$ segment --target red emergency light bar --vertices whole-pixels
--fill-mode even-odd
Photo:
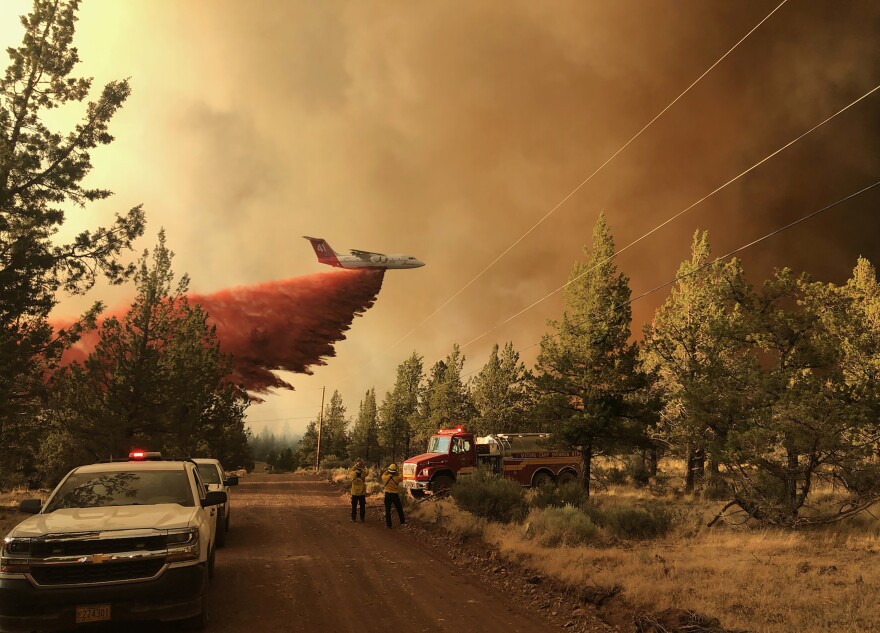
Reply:
[[[162,459],[161,452],[151,452],[145,451],[141,449],[135,449],[130,452],[128,457],[130,461],[160,460]]]
[[[457,434],[465,432],[464,431],[463,427],[458,427],[454,429],[442,429],[438,430],[438,434],[443,435],[452,435]]]

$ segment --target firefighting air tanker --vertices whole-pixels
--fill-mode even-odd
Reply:
[[[302,236],[310,241],[320,263],[336,267],[351,269],[371,268],[394,269],[407,269],[425,266],[423,262],[412,256],[401,254],[386,255],[381,253],[351,249],[349,255],[341,255],[335,252],[324,239],[306,236]]]

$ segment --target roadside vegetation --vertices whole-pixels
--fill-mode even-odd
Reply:
[[[605,596],[620,588],[615,600],[626,601],[629,613],[657,613],[672,606],[717,618],[725,629],[780,633],[794,631],[817,633],[830,630],[861,631],[880,629],[880,615],[873,601],[880,586],[880,572],[875,563],[880,551],[880,521],[869,512],[844,522],[798,530],[763,526],[742,511],[720,526],[706,527],[717,512],[717,503],[670,484],[683,481],[683,461],[663,461],[663,470],[676,476],[647,486],[636,486],[630,481],[604,486],[587,500],[577,487],[520,490],[521,498],[516,500],[493,484],[483,485],[475,479],[454,487],[450,497],[417,503],[409,510],[417,519],[437,525],[465,540],[479,539],[495,547],[503,558],[528,570],[559,579],[579,591],[592,587]],[[524,503],[529,510],[525,518],[499,521],[481,512],[481,507],[504,506],[517,509]],[[467,488],[469,497],[479,488],[489,500],[476,507],[460,502],[460,491]],[[839,502],[840,491],[825,486],[816,494],[832,504]],[[609,617],[620,617],[617,609]]]

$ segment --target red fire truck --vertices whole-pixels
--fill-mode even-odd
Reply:
[[[403,464],[403,486],[414,496],[418,497],[428,493],[445,493],[459,477],[471,474],[477,466],[482,466],[509,479],[519,482],[524,487],[566,483],[577,479],[580,475],[582,462],[580,453],[575,450],[559,450],[551,447],[551,435],[546,433],[508,433],[476,437],[460,428],[440,430],[430,438],[426,453],[409,458]]]

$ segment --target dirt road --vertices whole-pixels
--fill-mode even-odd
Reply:
[[[478,578],[446,561],[443,548],[435,548],[407,527],[388,530],[384,525],[384,508],[368,504],[366,523],[350,523],[347,499],[325,481],[314,476],[254,474],[244,478],[233,492],[232,526],[225,548],[218,551],[211,601],[211,621],[208,630],[214,633],[281,632],[374,633],[435,631],[496,633],[528,633],[559,629],[544,618],[517,605],[516,598],[484,586]]]

